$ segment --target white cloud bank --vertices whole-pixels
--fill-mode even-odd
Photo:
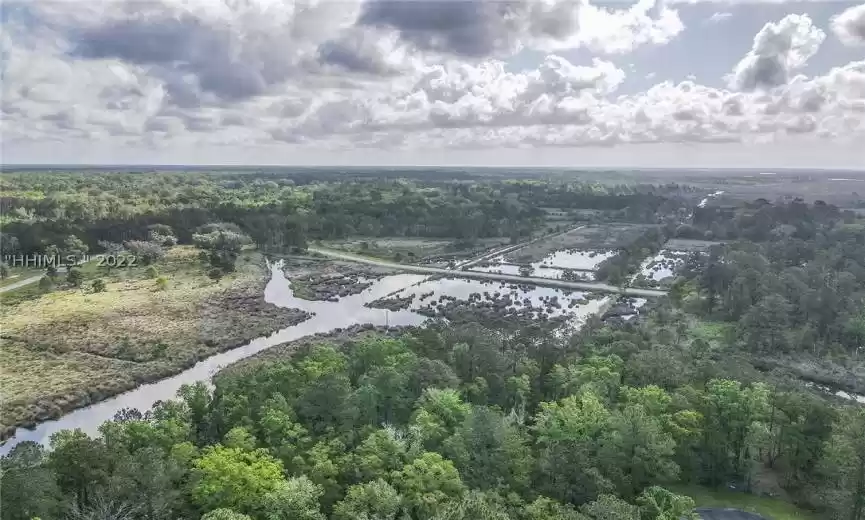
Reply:
[[[2,38],[4,149],[29,148],[34,143],[96,142],[137,149],[220,147],[303,147],[307,149],[401,148],[410,150],[621,146],[637,144],[704,143],[753,143],[805,137],[833,140],[865,139],[865,60],[837,66],[821,76],[806,77],[798,73],[827,37],[806,15],[790,15],[764,26],[754,39],[753,46],[728,75],[728,89],[703,86],[694,81],[663,82],[637,94],[618,94],[627,74],[608,58],[647,45],[664,45],[684,29],[675,9],[646,0],[622,9],[601,8],[583,0],[447,1],[349,2],[257,0],[224,2],[160,0],[143,4],[113,1],[18,4],[23,10],[7,17]],[[524,47],[549,53],[534,70],[510,72],[503,60]],[[832,30],[846,41],[856,33],[861,12],[851,9],[834,18]],[[557,52],[581,47],[601,55],[587,63],[572,63]]]

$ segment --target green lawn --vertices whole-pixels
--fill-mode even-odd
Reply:
[[[697,507],[714,507],[733,508],[762,515],[768,520],[819,520],[818,514],[801,509],[791,503],[776,499],[739,492],[723,490],[715,490],[697,486],[669,486],[670,490],[680,494],[689,496],[694,499]]]

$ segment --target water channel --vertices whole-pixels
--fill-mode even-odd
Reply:
[[[112,419],[119,410],[126,408],[136,408],[142,411],[148,410],[158,401],[173,399],[182,385],[202,381],[209,381],[222,368],[274,346],[308,336],[361,324],[407,326],[422,324],[427,318],[413,311],[423,303],[423,298],[417,300],[406,310],[395,311],[366,307],[365,304],[389,295],[404,297],[408,294],[423,295],[433,291],[438,295],[445,294],[465,300],[472,292],[515,292],[520,300],[530,300],[533,306],[541,306],[543,298],[580,298],[586,294],[543,287],[514,289],[506,283],[453,279],[430,279],[428,275],[410,274],[397,274],[382,278],[360,293],[341,298],[336,302],[303,300],[294,296],[280,264],[271,265],[271,278],[264,290],[264,298],[268,302],[281,307],[302,309],[313,314],[310,319],[267,336],[258,338],[241,347],[212,356],[174,376],[142,386],[86,407],[75,410],[57,419],[40,423],[33,429],[19,428],[0,448],[0,455],[6,455],[18,442],[29,441],[47,444],[52,434],[61,430],[78,428],[90,435],[95,435],[102,423]],[[575,325],[590,315],[599,313],[611,295],[589,301],[572,309],[561,309],[553,314],[571,314]],[[859,400],[862,396],[842,396]]]
[[[75,410],[57,419],[40,423],[33,429],[19,428],[0,448],[0,455],[7,454],[16,443],[30,440],[47,445],[52,434],[61,430],[78,428],[93,436],[103,422],[113,419],[116,412],[125,408],[136,408],[142,411],[150,409],[157,401],[173,399],[182,385],[200,381],[209,381],[220,369],[271,347],[304,337],[361,324],[400,326],[421,325],[427,318],[410,310],[393,311],[366,307],[365,304],[394,293],[404,296],[409,292],[418,294],[431,291],[464,299],[473,292],[495,291],[519,293],[520,299],[527,298],[539,306],[541,297],[558,296],[563,299],[565,293],[557,289],[539,287],[525,290],[508,289],[505,283],[445,279],[429,280],[429,275],[399,274],[384,277],[360,293],[344,297],[336,302],[306,300],[294,297],[280,263],[271,265],[271,278],[264,290],[264,300],[281,307],[302,309],[313,314],[311,318],[301,323],[278,331],[269,336],[258,338],[241,347],[212,356],[174,376],[144,385],[92,405]],[[577,319],[598,312],[603,302],[610,297],[606,296],[567,311]],[[571,293],[578,297],[583,295]]]

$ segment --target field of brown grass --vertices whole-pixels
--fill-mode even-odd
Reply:
[[[155,280],[147,277],[144,267],[106,271],[88,265],[84,270],[88,279],[80,289],[67,288],[44,294],[27,289],[27,297],[5,296],[0,315],[2,322],[0,367],[3,399],[0,409],[2,431],[55,417],[67,411],[176,373],[205,357],[244,344],[250,340],[306,319],[307,315],[301,311],[279,308],[263,301],[262,290],[267,278],[261,255],[254,251],[246,251],[238,262],[237,271],[217,282],[208,278],[195,248],[180,246],[171,249],[156,266],[159,275],[167,279],[168,285],[160,291]],[[98,277],[106,281],[106,292],[95,293],[90,288],[90,280]]]

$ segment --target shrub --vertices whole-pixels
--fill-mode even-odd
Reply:
[[[212,268],[207,273],[209,277],[215,281],[218,281],[223,276],[223,272],[222,269],[216,268]]]
[[[161,245],[155,242],[139,241],[129,241],[124,244],[127,250],[139,260],[144,265],[149,265],[157,261],[163,257],[165,253]]]
[[[9,275],[9,268],[7,264],[5,263],[0,263],[0,279],[4,279],[8,277]]]
[[[157,278],[156,277],[155,283],[157,290],[158,290],[162,291],[167,289],[168,287],[168,280],[165,276],[161,276]]]
[[[149,279],[154,279],[158,277],[159,275],[158,271],[156,267],[152,265],[151,265],[146,268],[145,272],[145,276]]]
[[[80,286],[83,280],[83,274],[81,270],[76,267],[71,267],[68,272],[66,279],[68,283],[76,287]]]
[[[98,293],[103,292],[106,290],[106,286],[105,282],[101,279],[96,279],[92,282],[92,286],[93,292],[94,292]]]
[[[39,282],[39,289],[45,292],[51,292],[54,288],[54,283],[50,277],[46,275],[41,278]]]

